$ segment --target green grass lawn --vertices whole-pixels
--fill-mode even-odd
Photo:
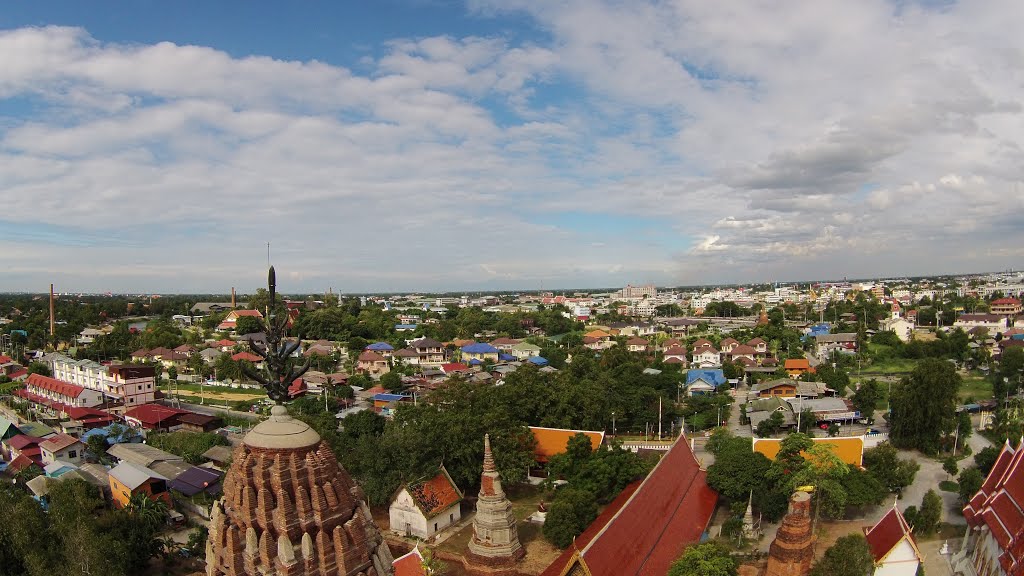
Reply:
[[[959,486],[957,482],[949,480],[944,480],[939,483],[939,489],[946,492],[959,493]]]
[[[914,359],[894,358],[874,361],[869,365],[863,366],[859,373],[863,375],[898,373],[910,373],[916,366],[918,361]]]
[[[960,400],[965,401],[970,398],[976,401],[980,401],[990,399],[993,393],[992,388],[992,384],[986,377],[975,375],[964,376],[958,395]]]

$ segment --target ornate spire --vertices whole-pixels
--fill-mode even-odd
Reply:
[[[483,472],[496,472],[496,467],[494,462],[489,438],[489,434],[485,434],[484,443],[484,455]]]
[[[290,399],[288,390],[291,384],[310,368],[310,358],[301,365],[296,365],[289,359],[298,349],[301,341],[301,335],[293,341],[288,341],[286,337],[289,315],[285,313],[278,315],[273,314],[276,303],[276,271],[271,265],[268,272],[268,285],[269,299],[266,316],[263,321],[266,344],[261,344],[249,339],[250,350],[263,359],[264,370],[257,370],[246,364],[242,364],[243,371],[246,376],[260,383],[267,391],[269,397],[280,404]]]

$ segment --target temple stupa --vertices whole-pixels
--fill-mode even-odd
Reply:
[[[519,540],[516,520],[512,510],[512,505],[504,493],[491,450],[489,435],[484,436],[484,460],[480,489],[473,526],[473,536],[468,545],[470,556],[474,562],[489,565],[499,565],[513,563],[523,557],[526,553]]]
[[[393,558],[372,518],[363,493],[337,461],[329,447],[310,426],[289,416],[284,405],[274,405],[269,419],[254,427],[234,451],[232,463],[225,477],[223,497],[213,505],[206,556],[208,576],[391,576]],[[286,398],[288,384],[305,370],[291,365],[287,360],[294,343],[283,340],[284,322],[275,321],[269,313],[267,346],[252,349],[267,360],[268,372],[258,378],[267,388],[271,398],[279,402]],[[271,267],[269,283],[272,307],[274,302],[274,271]]]

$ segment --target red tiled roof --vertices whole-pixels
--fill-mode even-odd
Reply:
[[[79,407],[67,407],[64,411],[69,418],[82,422],[85,425],[100,424],[113,421],[114,417],[110,414],[101,410],[91,408]]]
[[[363,351],[358,357],[358,362],[386,362],[386,359],[381,355],[373,351]]]
[[[454,372],[468,371],[469,369],[467,365],[463,363],[447,363],[441,365],[441,368],[444,373],[447,374]]]
[[[686,348],[681,346],[672,346],[664,351],[664,356],[686,356],[687,352]]]
[[[0,364],[4,364],[13,362],[12,358],[8,356],[0,354]]]
[[[1015,298],[1009,297],[997,299],[990,302],[990,305],[1021,305],[1021,301]]]
[[[19,472],[35,463],[33,460],[24,455],[20,455],[11,461],[8,467],[8,471],[15,473]]]
[[[434,477],[419,483],[413,484],[408,487],[409,492],[418,507],[424,514],[427,519],[431,518],[462,500],[463,495],[443,467]]]
[[[734,356],[747,355],[752,355],[756,353],[756,351],[753,347],[746,345],[741,344],[737,346],[732,350],[730,354]]]
[[[263,358],[253,353],[242,351],[231,356],[232,360],[237,361],[247,361],[255,363],[262,362]]]
[[[904,537],[910,538],[913,546],[916,550],[911,533],[911,529],[897,508],[893,507],[871,528],[865,528],[865,537],[876,563],[881,561]]]
[[[669,358],[664,361],[665,364],[684,364],[684,360],[674,356]]]
[[[700,469],[685,437],[681,437],[640,485],[608,519],[603,513],[584,533],[590,532],[599,522],[605,522],[581,548],[582,535],[576,542],[582,560],[589,568],[592,576],[662,576],[687,545],[697,542],[709,524],[719,495],[706,484],[706,473]],[[571,548],[544,571],[541,576],[559,576],[574,556]],[[615,501],[608,509],[617,506]]]
[[[999,560],[1005,572],[1013,576],[1024,575],[1024,493],[1024,449],[1014,449],[1006,443],[981,488],[970,501],[963,511],[969,525],[976,528],[986,524],[1001,549]]]
[[[126,418],[130,417],[148,425],[156,426],[167,420],[190,412],[157,404],[144,404],[126,411],[124,415]]]
[[[392,565],[395,576],[426,576],[426,572],[422,565],[424,559],[416,547],[412,551],[393,560]]]
[[[214,343],[213,346],[220,348],[223,347],[233,347],[236,343],[235,341],[228,339],[223,339]]]
[[[85,389],[82,387],[38,374],[31,374],[26,381],[28,386],[32,386],[72,398],[77,398]]]
[[[236,317],[255,317],[262,318],[263,316],[261,312],[257,310],[239,309],[232,312]]]
[[[756,348],[758,345],[763,344],[767,344],[766,341],[759,337],[756,337],[747,342],[747,345],[751,346]]]
[[[23,434],[19,434],[10,438],[6,442],[10,448],[20,451],[32,446],[36,446],[43,440],[40,438]]]
[[[12,380],[16,379],[23,376],[28,375],[28,368],[23,368],[13,372],[7,375]]]
[[[30,392],[22,387],[13,391],[14,395],[24,398],[35,404],[41,404],[57,411],[66,411],[68,405],[52,399]]]

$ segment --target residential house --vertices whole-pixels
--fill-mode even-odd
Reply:
[[[17,460],[27,461],[25,465],[34,463],[42,467],[42,457],[40,445],[44,440],[43,438],[22,433],[14,436],[3,442],[6,458],[13,464]]]
[[[740,342],[733,338],[727,337],[721,341],[719,347],[721,352],[725,354],[731,354],[734,348],[740,346]],[[706,344],[710,346],[710,343]]]
[[[784,368],[791,378],[798,379],[805,373],[813,373],[816,371],[810,365],[809,361],[805,358],[801,358],[797,359],[785,359]]]
[[[263,315],[259,310],[238,309],[230,311],[221,323],[217,326],[217,330],[234,330],[239,319],[243,317],[252,317],[261,320],[263,319]]]
[[[168,482],[168,487],[186,496],[193,496],[202,492],[212,496],[220,494],[222,487],[221,483],[222,475],[218,470],[202,467],[192,466]]]
[[[475,360],[481,363],[491,362],[492,363],[498,361],[499,350],[490,344],[484,343],[474,343],[461,347],[462,361],[471,363]]]
[[[643,338],[638,337],[634,337],[629,339],[626,343],[627,349],[631,352],[646,352],[650,345],[649,341]]]
[[[459,522],[461,518],[461,505],[464,495],[442,465],[434,477],[413,482],[402,486],[394,496],[389,508],[390,524],[392,531],[407,537],[415,537],[425,540],[433,538],[435,534]]]
[[[84,462],[84,444],[78,439],[72,436],[65,434],[57,434],[40,442],[39,447],[41,451],[41,457],[43,464],[50,464],[59,461],[74,464],[78,464]]]
[[[991,314],[1002,316],[1016,316],[1021,314],[1022,308],[1022,303],[1020,299],[1009,297],[1004,298],[1000,298],[992,301],[989,303]]]
[[[816,353],[819,358],[825,358],[829,356],[834,352],[853,354],[857,352],[857,333],[839,333],[837,334],[828,334],[814,336]]]
[[[258,370],[262,369],[264,364],[264,358],[252,352],[246,351],[233,354],[230,358],[235,362],[250,362]]]
[[[873,576],[915,576],[924,558],[912,534],[912,529],[894,503],[893,507],[873,526],[864,528],[864,534],[872,555],[874,565]]]
[[[223,426],[223,419],[218,416],[189,412],[179,416],[178,422],[182,430],[193,432],[211,432]]]
[[[416,351],[419,357],[419,365],[424,366],[437,367],[446,362],[446,350],[444,344],[431,338],[425,337],[409,342],[409,346]]]
[[[124,415],[126,422],[131,426],[148,430],[165,431],[177,430],[181,426],[180,417],[191,412],[188,411],[152,403],[135,407],[126,411]]]
[[[1007,441],[981,487],[962,510],[969,527],[960,552],[950,558],[954,570],[969,576],[1018,576],[1024,573],[1024,479],[1024,447],[1014,449]]]
[[[666,364],[687,364],[688,353],[685,347],[677,345],[664,350],[663,355],[663,362]]]
[[[380,354],[374,351],[366,350],[357,357],[356,372],[378,377],[390,371],[390,364],[389,360]]]
[[[524,360],[534,356],[540,356],[541,347],[528,342],[521,342],[511,347],[510,354],[518,360]]]
[[[104,398],[101,392],[38,374],[30,374],[25,381],[25,388],[17,389],[12,393],[27,400],[38,408],[46,410],[56,414],[61,414],[67,407],[93,407],[103,404]]]
[[[744,365],[755,365],[756,363],[757,353],[755,349],[748,345],[741,344],[734,347],[728,355],[733,363],[739,363],[744,359],[747,361]]]
[[[420,356],[414,348],[410,347],[406,347],[395,351],[392,357],[398,362],[409,365],[418,365],[420,361]]]
[[[206,364],[214,364],[219,357],[224,353],[220,348],[212,347],[201,350],[199,353],[200,356]]]
[[[500,351],[505,352],[511,351],[512,347],[520,342],[521,340],[502,337],[496,339],[491,341],[490,344]]]
[[[693,353],[693,360],[691,364],[693,368],[713,368],[721,366],[721,356],[720,352],[710,345],[699,348],[695,347]]]
[[[912,339],[915,326],[912,322],[901,317],[887,318],[879,321],[879,331],[893,331],[899,339],[904,343],[908,342]]]
[[[445,376],[450,376],[456,374],[466,374],[471,371],[468,365],[460,362],[458,363],[446,363],[441,365],[441,369]]]
[[[747,346],[753,348],[756,356],[759,357],[763,357],[767,355],[768,351],[768,345],[766,341],[759,337],[756,337],[747,342]]]
[[[782,428],[793,428],[796,424],[796,419],[791,405],[778,396],[770,396],[772,397],[760,398],[748,401],[747,406],[747,417],[752,431],[755,430],[760,422],[769,419],[774,412],[780,412],[783,416]]]
[[[109,471],[109,483],[114,506],[119,509],[127,506],[134,495],[143,494],[149,499],[163,501],[168,507],[172,506],[172,500],[168,488],[168,479],[160,474],[146,467],[126,461],[122,462]]]
[[[123,364],[106,366],[90,360],[75,360],[61,354],[51,354],[44,357],[54,378],[102,393],[107,398],[107,407],[114,407],[118,410],[155,401],[156,392],[154,366],[136,364]]]
[[[688,396],[708,394],[714,393],[720,387],[728,382],[721,369],[692,369],[687,372],[686,387]]]
[[[778,397],[795,397],[797,392],[797,382],[791,379],[787,378],[760,382],[751,386],[751,393],[757,397],[773,396]]]
[[[373,352],[385,358],[390,358],[394,351],[394,347],[386,342],[376,342],[367,346],[364,350],[365,351]]]
[[[1007,317],[995,314],[961,314],[954,322],[954,328],[960,327],[966,331],[975,328],[984,328],[988,329],[990,334],[1001,333],[1009,327]]]

